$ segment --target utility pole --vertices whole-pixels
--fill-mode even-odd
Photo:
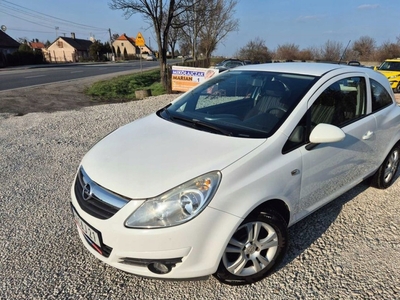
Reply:
[[[116,54],[115,56],[114,50],[112,44],[112,39],[111,30],[110,27],[108,31],[109,31],[110,42],[109,40],[111,50],[112,52],[112,54],[114,58],[115,61],[116,57]]]

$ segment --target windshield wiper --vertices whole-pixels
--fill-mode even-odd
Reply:
[[[170,114],[167,109],[163,110],[165,111],[171,120],[176,120],[185,122],[191,124],[193,128],[202,129],[200,128],[207,129],[229,136],[233,136],[232,132],[229,131],[213,125],[201,121],[197,119],[188,118],[180,116]]]
[[[200,126],[205,128],[210,129],[228,136],[232,136],[233,135],[232,132],[229,131],[213,125],[206,123],[203,122],[195,119],[192,119],[193,123],[198,127]]]

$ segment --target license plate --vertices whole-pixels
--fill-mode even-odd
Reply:
[[[73,207],[72,209],[75,221],[78,227],[84,234],[88,238],[99,247],[101,248],[101,244],[99,234],[86,223],[77,213]]]

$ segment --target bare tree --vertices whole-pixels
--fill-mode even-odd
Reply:
[[[218,44],[231,32],[238,30],[239,26],[239,20],[234,18],[235,9],[237,2],[236,0],[204,0],[207,8],[204,18],[206,21],[200,29],[199,35],[200,41],[200,49],[208,59],[211,57],[212,52],[216,50]]]
[[[367,61],[372,59],[375,51],[376,45],[376,43],[374,39],[368,36],[362,36],[352,44],[352,50],[358,53],[358,57],[360,60]]]
[[[278,59],[291,60],[297,60],[299,55],[300,49],[299,51],[299,46],[294,44],[287,44],[283,45],[278,45],[275,55],[275,56]]]
[[[168,36],[168,44],[171,50],[172,58],[176,57],[175,56],[175,48],[178,41],[181,29],[179,26],[175,27],[176,26],[171,26],[170,32]]]
[[[400,57],[400,45],[397,43],[392,43],[388,41],[386,42],[385,42],[377,49],[376,54],[376,60],[380,61],[384,61],[386,59],[391,58],[395,58]]]
[[[123,10],[126,18],[130,17],[136,13],[142,14],[145,20],[146,20],[154,27],[154,31],[156,35],[156,40],[158,47],[160,67],[161,83],[168,92],[170,88],[168,80],[168,72],[166,60],[167,56],[169,31],[170,31],[174,18],[191,9],[194,1],[184,0],[138,0],[112,0],[109,4],[110,8],[114,10]]]
[[[316,59],[318,55],[318,51],[316,48],[310,47],[309,48],[303,49],[299,51],[298,55],[298,59],[302,61],[311,61]]]
[[[343,50],[343,47],[341,43],[328,40],[321,48],[320,51],[320,59],[326,61],[337,61],[341,58]]]
[[[185,37],[181,37],[180,39],[179,46],[181,51],[181,55],[186,56],[188,56],[190,54],[191,50],[191,44],[189,40]]]
[[[118,33],[114,33],[113,35],[112,33],[111,42],[113,42],[119,38],[119,34]]]
[[[358,51],[353,50],[352,48],[348,48],[344,54],[342,58],[342,61],[350,61],[355,60],[359,61],[362,60],[362,59]]]
[[[239,20],[233,17],[237,1],[235,0],[199,0],[192,6],[192,10],[187,10],[183,15],[183,19],[186,23],[182,29],[182,37],[186,42],[189,41],[191,45],[191,50],[194,60],[197,60],[198,54],[201,53],[207,58],[211,57],[211,53],[215,50],[219,42],[221,42],[227,35],[229,33],[238,29]]]
[[[185,42],[189,42],[191,48],[190,52],[194,60],[197,60],[198,51],[197,50],[197,46],[199,38],[200,30],[204,25],[206,21],[208,7],[207,9],[206,2],[208,0],[201,0],[197,1],[193,0],[188,0],[192,5],[191,10],[187,10],[182,14],[181,18],[182,23],[181,38],[185,40]]]
[[[253,40],[247,43],[243,48],[239,49],[239,50],[236,54],[237,57],[243,59],[247,59],[253,61],[266,62],[271,60],[272,56],[271,52],[270,52],[265,44],[265,43],[266,42],[258,37]]]

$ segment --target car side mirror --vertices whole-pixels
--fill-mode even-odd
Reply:
[[[330,124],[320,123],[313,129],[311,133],[309,138],[310,142],[314,144],[325,143],[330,143],[342,141],[345,137],[345,133],[338,127]]]

